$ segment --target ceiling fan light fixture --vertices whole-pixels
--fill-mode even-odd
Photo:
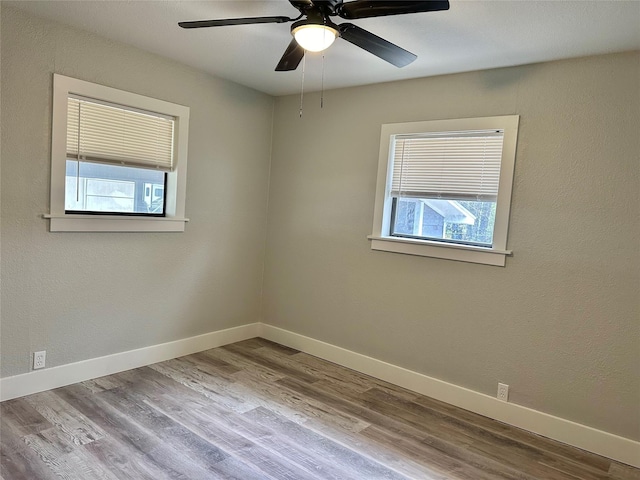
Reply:
[[[334,42],[338,35],[338,31],[329,26],[320,24],[303,24],[292,29],[292,33],[298,44],[307,51],[318,52],[325,50]]]

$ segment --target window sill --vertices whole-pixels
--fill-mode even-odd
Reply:
[[[96,215],[58,215],[46,214],[42,217],[50,220],[49,232],[183,232],[185,229],[185,223],[189,220],[186,218],[164,217],[151,217]]]
[[[391,237],[382,237],[370,235],[368,238],[371,242],[371,249],[396,253],[445,259],[466,262],[497,266],[505,266],[506,256],[513,254],[508,250],[501,250],[467,245],[447,244],[433,241]]]

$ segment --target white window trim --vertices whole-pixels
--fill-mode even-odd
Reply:
[[[185,214],[188,132],[190,108],[184,106],[80,80],[60,75],[54,74],[53,89],[50,213],[43,216],[50,220],[50,232],[179,232],[184,231],[187,220]],[[175,117],[174,149],[175,167],[173,171],[167,173],[167,180],[165,217],[149,217],[118,215],[82,215],[65,213],[66,136],[67,130],[67,99],[69,94],[73,94]]]
[[[382,125],[373,227],[372,235],[368,236],[371,241],[371,249],[376,250],[499,266],[504,266],[508,255],[513,253],[507,249],[507,238],[515,160],[519,115],[514,115],[389,124]],[[391,148],[392,135],[409,134],[419,134],[427,132],[448,132],[491,129],[504,129],[504,134],[498,198],[496,204],[496,212],[493,243],[493,247],[483,247],[389,236],[391,216],[392,200],[390,195],[393,152]]]

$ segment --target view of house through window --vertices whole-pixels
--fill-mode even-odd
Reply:
[[[65,204],[66,213],[119,213],[153,215],[163,216],[165,204],[164,199],[166,172],[148,169],[78,161],[68,159],[66,163]]]
[[[492,201],[464,201],[422,198],[423,199],[403,198],[394,198],[393,206],[392,235],[397,236],[405,236],[439,240],[450,240],[454,242],[482,245],[492,245],[495,220],[496,203]]]

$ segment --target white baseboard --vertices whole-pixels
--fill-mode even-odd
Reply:
[[[512,403],[500,401],[493,397],[452,384],[308,337],[266,324],[260,324],[259,335],[264,338],[389,382],[427,396],[538,434],[636,467],[640,468],[640,442],[635,441]]]
[[[588,451],[640,468],[640,442],[625,438],[515,404],[500,401],[495,398],[366,356],[349,350],[266,324],[255,323],[152,346],[0,379],[0,401],[7,400],[163,361],[259,336],[408,389],[465,409]]]
[[[75,383],[116,373],[217,347],[236,342],[256,337],[259,331],[259,322],[241,326],[213,332],[166,343],[77,362],[0,379],[0,401],[7,400],[64,386]]]

